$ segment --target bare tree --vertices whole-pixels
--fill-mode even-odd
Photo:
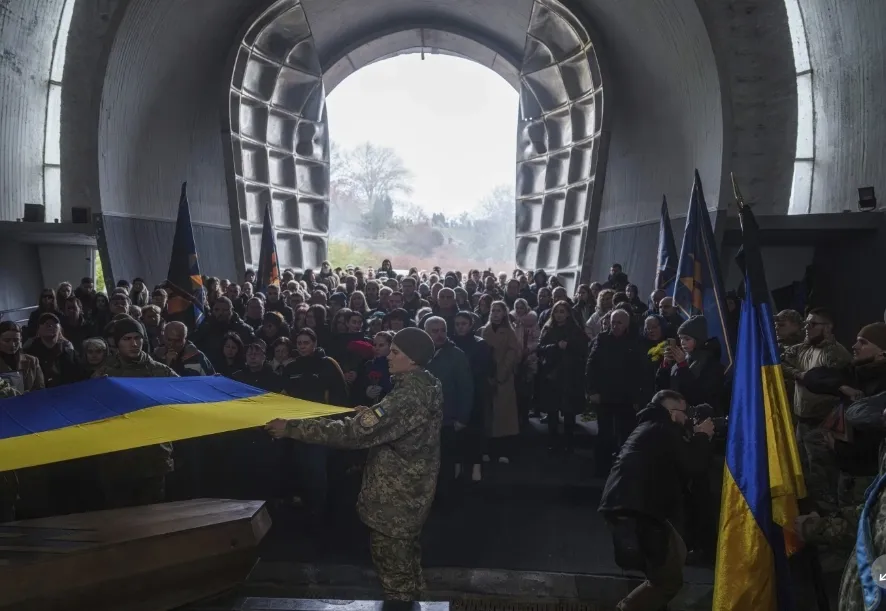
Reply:
[[[393,149],[374,145],[370,143],[364,143],[352,150],[341,153],[340,163],[341,171],[336,170],[336,180],[356,197],[371,205],[378,197],[387,196],[393,199],[400,195],[409,195],[412,191],[412,175],[402,160]]]

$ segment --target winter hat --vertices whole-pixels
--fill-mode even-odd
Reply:
[[[348,299],[345,293],[337,292],[328,297],[328,301],[331,303],[335,302],[343,306],[347,305]]]
[[[38,320],[38,324],[41,325],[45,323],[50,320],[55,322],[56,324],[60,324],[59,318],[54,314],[50,312],[45,312],[39,316]]]
[[[435,351],[435,347],[433,341],[425,331],[416,327],[409,327],[398,331],[394,337],[393,342],[402,352],[420,367],[424,367],[431,359],[434,355]]]
[[[267,353],[267,344],[263,340],[259,339],[255,339],[247,344],[246,348],[254,347],[260,349],[263,353]]]
[[[790,309],[786,309],[779,312],[775,317],[776,321],[790,322],[798,326],[803,326],[803,318],[801,314],[795,310]]]
[[[862,328],[858,334],[858,336],[873,344],[882,350],[886,351],[886,323],[872,323]]]
[[[691,317],[679,326],[678,335],[685,335],[692,338],[699,343],[703,343],[708,339],[707,322],[705,317],[701,315],[697,315]]]
[[[137,333],[144,339],[146,335],[142,326],[139,322],[128,316],[115,322],[113,328],[113,338],[116,345],[126,334]]]

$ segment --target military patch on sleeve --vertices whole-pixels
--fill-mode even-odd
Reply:
[[[362,411],[358,416],[359,424],[365,428],[371,428],[379,423],[379,418],[376,414],[374,410],[367,409]]]
[[[372,411],[377,415],[379,419],[384,417],[386,414],[385,410],[382,407],[378,406],[372,409]]]

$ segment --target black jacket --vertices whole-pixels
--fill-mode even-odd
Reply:
[[[261,369],[257,373],[248,368],[233,373],[232,378],[236,381],[270,392],[281,392],[283,386],[281,377],[274,373],[273,369],[266,361]]]
[[[83,378],[77,357],[72,344],[65,339],[61,339],[54,347],[48,349],[39,338],[34,338],[28,342],[24,352],[38,359],[44,378],[45,387],[50,388],[79,381]]]
[[[588,394],[599,394],[602,404],[624,404],[639,405],[642,396],[643,376],[646,364],[642,347],[637,339],[627,334],[621,337],[615,337],[609,331],[598,335],[593,342],[586,362],[585,381]]]
[[[226,332],[236,332],[246,346],[255,338],[252,328],[241,320],[237,313],[232,313],[231,318],[227,323],[221,323],[209,316],[189,338],[198,349],[203,352],[216,369],[223,369],[222,365],[225,359],[223,352]]]
[[[321,348],[317,348],[311,356],[304,357],[300,356],[284,368],[282,375],[284,392],[289,396],[309,401],[344,407],[350,406],[349,391],[341,369],[334,359],[329,358]]]
[[[807,389],[818,394],[830,394],[841,397],[845,410],[846,421],[851,427],[851,441],[847,442],[837,439],[834,443],[834,453],[838,467],[847,474],[854,476],[873,476],[879,473],[879,449],[886,432],[882,424],[882,412],[872,413],[857,425],[853,420],[858,419],[866,411],[861,402],[853,403],[840,392],[839,388],[845,385],[862,391],[865,397],[871,397],[886,391],[886,362],[871,362],[843,370],[821,367],[810,369],[804,376],[804,384]],[[869,426],[872,421],[876,426]]]
[[[284,319],[287,324],[292,324],[294,316],[292,308],[286,305],[282,299],[278,299],[275,303],[266,303],[265,306],[266,312],[277,312],[283,315]]]
[[[649,406],[638,413],[639,424],[624,443],[608,477],[602,496],[599,512],[647,517],[660,521],[668,520],[679,530],[682,524],[684,487],[690,479],[706,470],[709,458],[710,444],[708,436],[704,434],[695,434],[688,437],[687,429],[673,422],[665,407]]]
[[[725,399],[725,374],[723,365],[720,361],[721,351],[719,341],[715,338],[711,338],[704,345],[699,347],[681,364],[675,364],[670,368],[662,367],[657,374],[656,390],[673,390],[682,394],[688,405],[699,405],[705,402],[715,408],[717,414],[725,414],[728,410]]]

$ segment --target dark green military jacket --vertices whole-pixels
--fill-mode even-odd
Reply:
[[[10,471],[8,472],[0,472],[0,515],[3,515],[5,508],[14,506],[17,495],[17,482],[15,472]],[[21,394],[6,380],[0,377],[0,399],[15,397]]]
[[[379,403],[343,420],[317,419],[288,421],[288,436],[299,440],[345,449],[370,448],[358,502],[358,512],[363,522],[372,529],[391,537],[408,538],[419,535],[433,502],[440,463],[440,436],[443,396],[441,383],[427,371],[418,370],[395,377],[393,390]]]
[[[102,477],[108,479],[135,479],[159,477],[173,470],[172,446],[169,442],[150,446],[106,454],[102,457],[101,466]],[[174,371],[164,364],[155,361],[143,352],[137,361],[127,362],[112,354],[94,373],[92,377],[126,377],[135,378],[158,377],[178,377]]]

